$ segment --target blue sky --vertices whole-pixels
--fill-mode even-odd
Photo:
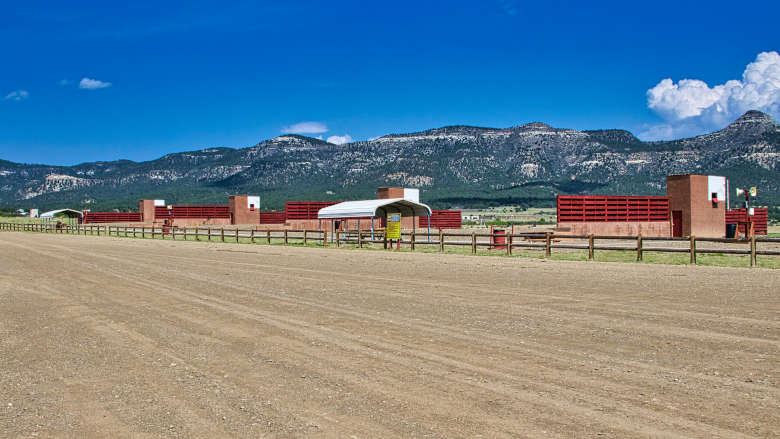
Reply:
[[[780,93],[771,87],[778,62],[771,56],[758,63],[757,55],[780,50],[779,3],[619,2],[595,5],[560,2],[524,2],[507,0],[367,2],[363,1],[195,2],[3,2],[0,35],[3,60],[0,70],[0,158],[12,161],[57,164],[116,159],[149,160],[171,152],[218,146],[245,147],[275,136],[301,122],[316,122],[303,131],[312,136],[363,139],[454,124],[504,127],[537,121],[574,129],[623,128],[647,138],[672,137],[716,128],[746,106],[759,105],[771,114],[777,110]],[[717,85],[740,79],[751,63],[759,68],[758,99],[741,89],[725,97]],[[713,115],[723,102],[729,101],[729,110]],[[649,89],[658,90],[656,102],[649,103]],[[678,83],[687,77],[708,84]]]

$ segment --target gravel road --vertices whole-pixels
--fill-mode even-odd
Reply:
[[[777,437],[780,431],[780,270],[551,261],[428,254],[144,240],[0,232],[0,437],[321,437],[325,438],[456,437],[681,437]]]

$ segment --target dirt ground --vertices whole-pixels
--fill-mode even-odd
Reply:
[[[780,274],[777,270],[575,262],[327,249],[163,241],[0,232],[0,437],[321,437],[328,438],[491,437],[778,437],[780,430]]]

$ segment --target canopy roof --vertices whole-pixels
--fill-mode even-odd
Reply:
[[[393,198],[389,199],[379,199],[371,200],[349,201],[340,203],[320,209],[318,213],[318,219],[341,218],[370,217],[384,217],[390,213],[400,213],[404,216],[427,216],[431,215],[431,209],[427,205],[411,201],[401,198]]]
[[[51,218],[60,213],[64,213],[71,217],[79,216],[78,217],[84,216],[82,212],[77,210],[65,208],[66,209],[61,209],[49,211],[44,213],[40,214],[40,218]]]

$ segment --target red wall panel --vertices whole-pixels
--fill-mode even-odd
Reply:
[[[284,224],[286,221],[286,211],[259,211],[260,224]]]
[[[754,232],[758,235],[767,235],[768,213],[768,208],[754,208],[754,214],[751,218],[754,224]],[[726,211],[726,224],[736,224],[747,221],[747,213],[746,209],[735,209]],[[745,233],[745,224],[738,226],[738,233]]]
[[[140,222],[142,221],[140,213],[136,212],[86,212],[83,221],[85,223],[108,223],[131,222]]]
[[[159,219],[170,218],[230,218],[230,211],[229,206],[225,205],[173,205],[171,210],[165,206],[155,206],[155,218]]]
[[[557,222],[625,222],[629,221],[646,222],[665,221],[669,219],[669,198],[661,196],[595,196],[573,195],[557,195]]]
[[[459,229],[462,225],[462,215],[460,210],[433,210],[430,219],[430,228],[449,229]],[[428,217],[419,217],[419,221],[418,224],[420,228],[428,228]]]
[[[318,219],[318,211],[323,208],[340,203],[333,201],[289,201],[285,203],[286,218],[289,220],[305,220]]]

